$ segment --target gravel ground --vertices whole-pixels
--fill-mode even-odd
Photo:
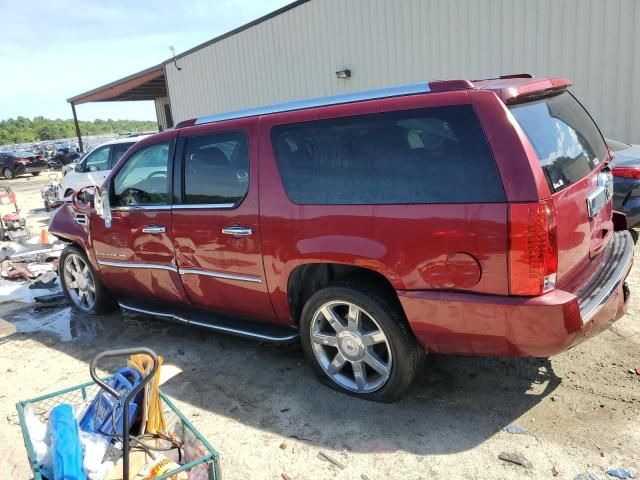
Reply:
[[[277,347],[122,313],[90,318],[65,309],[41,314],[15,304],[0,305],[0,452],[0,471],[6,479],[31,479],[14,403],[89,380],[88,361],[102,349],[145,345],[154,349],[182,371],[162,388],[221,454],[224,479],[288,479],[481,479],[544,478],[573,479],[579,474],[593,473],[600,479],[609,478],[605,472],[612,467],[626,468],[640,476],[640,376],[634,372],[640,365],[640,275],[636,267],[628,278],[632,292],[629,313],[609,330],[567,352],[550,359],[499,359],[433,356],[412,391],[400,402],[386,406],[358,400],[328,390],[316,381],[297,346]],[[38,189],[48,178],[23,178],[11,182],[35,232],[46,222]],[[502,452],[522,454],[531,464],[530,469],[498,459]],[[511,424],[526,430],[525,434],[509,433],[503,429]],[[343,469],[321,458],[320,451],[341,464]]]

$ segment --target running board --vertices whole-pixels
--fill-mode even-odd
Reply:
[[[122,309],[131,312],[151,316],[192,326],[197,326],[224,333],[256,340],[277,343],[291,343],[298,340],[299,334],[297,329],[284,325],[273,324],[244,320],[196,310],[177,309],[140,306],[129,300],[119,300],[119,304]]]

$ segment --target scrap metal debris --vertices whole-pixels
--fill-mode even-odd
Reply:
[[[512,463],[523,467],[529,469],[533,467],[530,461],[520,454],[512,452],[501,452],[498,457],[500,459],[506,462]]]
[[[42,245],[22,244],[15,242],[10,246],[3,246],[0,250],[0,303],[14,301],[26,303],[33,303],[37,297],[53,293],[60,293],[60,286],[57,271],[63,244],[48,245],[45,249]]]
[[[319,452],[318,453],[318,457],[323,460],[327,461],[331,463],[337,467],[341,469],[345,469],[346,467],[343,463],[336,459],[321,451]]]

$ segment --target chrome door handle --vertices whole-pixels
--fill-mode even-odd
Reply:
[[[166,229],[164,226],[156,225],[151,225],[144,227],[142,230],[143,233],[156,234],[166,233]]]
[[[230,226],[222,229],[222,233],[227,235],[238,236],[247,236],[252,235],[252,230],[253,229],[244,227],[236,226]]]

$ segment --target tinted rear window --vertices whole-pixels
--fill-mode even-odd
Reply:
[[[563,93],[510,107],[511,112],[523,129],[530,141],[536,153],[552,191],[559,191],[578,181],[588,174],[607,157],[607,147],[596,125],[578,101],[568,91]]]
[[[277,126],[272,129],[271,138],[279,171],[287,194],[291,201],[300,204],[406,204],[503,202],[505,198],[495,162],[477,117],[470,106],[465,105],[347,117]]]

